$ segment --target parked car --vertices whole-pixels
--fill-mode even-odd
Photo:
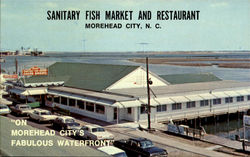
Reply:
[[[151,140],[149,140],[145,138],[131,138],[127,140],[122,140],[114,141],[113,145],[123,150],[127,153],[128,156],[135,156],[149,157],[156,156],[167,157],[168,153],[165,149],[159,148],[154,146]]]
[[[83,126],[79,129],[75,128],[72,128],[77,131],[76,133],[76,137],[77,136],[80,138],[85,139],[85,138],[84,134],[85,130],[89,129],[85,126]]]
[[[115,157],[127,157],[126,152],[116,147],[112,146],[102,146],[104,147],[100,147],[97,149],[107,154],[108,155]]]
[[[33,112],[32,112],[27,115],[31,118],[30,119],[36,120],[40,123],[41,122],[52,122],[59,116],[53,115],[52,115],[50,111],[42,109],[34,109]]]
[[[11,111],[7,105],[0,104],[0,115],[6,115],[10,113]]]
[[[59,128],[64,130],[68,129],[69,130],[76,129],[74,130],[79,130],[81,128],[80,124],[76,122],[76,121],[73,117],[67,116],[61,116],[57,117],[53,122],[53,126],[56,128]]]
[[[102,127],[98,125],[85,125],[84,136],[86,139],[99,140],[112,140],[114,139],[114,135],[107,131]]]
[[[12,113],[16,114],[17,115],[27,115],[32,112],[33,112],[33,108],[32,110],[31,107],[29,105],[23,104],[18,104],[18,105],[10,107]]]

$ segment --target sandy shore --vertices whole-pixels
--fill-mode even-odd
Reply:
[[[160,59],[156,58],[152,58],[154,59],[149,59],[149,63],[152,64],[166,64],[170,65],[189,66],[211,66],[215,65],[219,67],[228,68],[250,68],[250,59],[238,58],[234,59],[230,58],[192,58],[162,58]],[[145,63],[145,59],[144,58],[141,58],[137,59],[129,59],[129,61],[131,61],[139,63]],[[212,63],[201,63],[203,62],[214,62]],[[221,63],[222,62],[224,63]]]

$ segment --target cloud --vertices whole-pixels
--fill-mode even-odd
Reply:
[[[74,7],[70,7],[65,10],[82,10],[79,8]]]
[[[229,4],[226,2],[220,2],[216,3],[212,3],[210,6],[213,8],[222,7],[227,7]]]
[[[50,2],[46,2],[48,3],[45,3],[46,7],[53,8],[57,8],[58,7],[57,3]]]
[[[6,4],[1,4],[1,8],[5,8],[6,6]]]

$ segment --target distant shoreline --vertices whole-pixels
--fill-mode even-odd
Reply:
[[[154,58],[150,58],[149,60],[149,64],[164,64],[182,66],[215,66],[213,65],[223,68],[243,68],[250,69],[250,59],[238,58],[164,58],[158,59]],[[132,59],[130,59],[128,60],[134,62],[139,63],[145,63],[145,59],[143,58],[134,59],[136,58]],[[212,60],[212,63],[208,63],[206,62],[211,62]],[[205,62],[207,63],[204,63]],[[221,63],[222,62],[224,63]]]
[[[45,54],[64,53],[85,53],[89,54],[94,53],[125,53],[142,54],[202,54],[219,54],[236,53],[250,53],[250,50],[227,50],[223,51],[223,50],[221,51],[102,51],[91,52],[85,51],[87,52],[81,51],[44,51]]]

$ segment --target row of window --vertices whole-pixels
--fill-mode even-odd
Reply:
[[[51,96],[47,96],[47,100],[49,101],[53,101],[53,102],[63,104],[61,105],[66,105],[74,107],[77,107],[83,110],[86,110],[91,112],[95,112],[101,114],[105,114],[105,107],[103,105],[95,104],[90,102],[86,102],[81,100],[77,100],[69,98],[64,97],[54,97],[54,101],[53,99]],[[60,98],[61,98],[61,102],[60,103]],[[70,103],[67,103],[68,102]]]
[[[156,112],[162,112],[167,111],[167,105],[157,105],[156,110]],[[178,110],[182,109],[182,103],[176,103],[172,104],[172,110]],[[192,102],[187,102],[186,104],[186,108],[195,108],[196,106],[196,102],[194,101],[190,101]],[[200,103],[200,107],[208,106],[209,104],[209,100],[201,100]],[[213,105],[216,105],[221,104],[221,98],[215,98],[217,99],[212,99]],[[233,103],[233,97],[228,97],[226,98],[225,99],[225,103]],[[237,102],[241,102],[244,101],[244,96],[237,96],[236,99]],[[147,107],[143,106],[141,108],[141,114],[148,112],[146,110],[146,108]],[[250,101],[250,95],[248,95],[247,98],[248,101]]]
[[[87,102],[79,100],[72,99],[64,97],[56,97],[55,96],[53,100],[51,96],[47,96],[47,100],[52,101],[54,100],[55,103],[59,103],[65,105],[76,107],[81,108],[79,109],[86,110],[92,112],[100,113],[101,114],[105,114],[105,107],[102,105],[95,104],[90,102]],[[167,111],[167,105],[165,104],[163,105],[159,105],[156,107],[156,111],[159,112],[163,112]],[[182,104],[180,103],[175,103],[173,104],[172,105],[172,110],[178,110],[182,109]],[[186,102],[186,108],[195,108],[196,106],[196,101]],[[209,100],[201,100],[200,103],[200,107],[208,106],[209,104]],[[213,105],[216,105],[221,104],[221,98],[215,98],[217,99],[212,99]],[[226,98],[225,99],[225,103],[233,103],[233,97],[228,97]],[[237,102],[241,102],[244,101],[244,96],[237,96],[236,99]],[[147,111],[145,106],[141,107],[141,114],[146,113]],[[131,108],[128,108],[127,113],[130,114],[131,114],[132,111]],[[250,101],[250,95],[248,95],[247,98],[248,101]],[[61,98],[61,102],[60,99],[60,98]]]

